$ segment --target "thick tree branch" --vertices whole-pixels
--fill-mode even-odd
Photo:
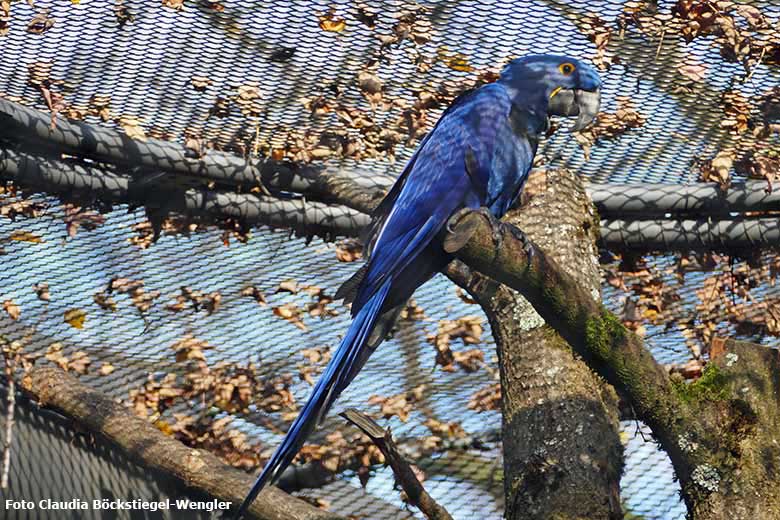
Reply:
[[[450,219],[450,226],[456,235],[462,231],[470,233],[470,238],[456,254],[458,258],[471,267],[523,294],[545,321],[551,326],[595,369],[620,391],[630,397],[642,419],[653,425],[669,425],[675,423],[679,403],[666,371],[644,347],[642,341],[623,327],[619,320],[604,309],[589,293],[540,249],[532,244],[514,227],[497,221],[485,213],[462,210]],[[669,402],[672,406],[659,406]]]
[[[365,414],[355,409],[349,409],[340,414],[344,418],[365,433],[384,455],[386,462],[390,465],[397,480],[406,494],[410,503],[418,508],[430,520],[452,520],[451,515],[429,495],[422,485],[409,464],[400,453],[393,439],[389,428],[385,431],[375,421]]]
[[[32,108],[0,98],[0,137],[4,136],[12,142],[21,142],[33,147],[37,154],[39,150],[48,148],[56,157],[63,153],[156,174],[162,172],[234,186],[252,187],[262,185],[274,190],[298,193],[315,200],[346,205],[361,212],[369,212],[382,196],[392,181],[380,178],[361,184],[346,176],[338,170],[315,166],[298,166],[289,162],[269,159],[248,160],[231,153],[208,149],[199,154],[178,142],[148,138],[144,140],[132,139],[122,132],[112,128],[59,118],[53,126],[50,115]]]
[[[223,500],[232,502],[237,506],[251,487],[253,480],[251,476],[225,464],[212,454],[203,450],[192,449],[165,435],[146,421],[134,415],[123,406],[57,368],[41,367],[32,370],[24,380],[26,390],[33,398],[44,406],[55,409],[89,431],[103,435],[146,467],[162,471],[179,479],[182,484]],[[318,509],[271,486],[260,494],[250,509],[251,518],[270,520],[344,520],[341,516]]]
[[[590,184],[587,189],[601,217],[607,219],[634,219],[663,218],[665,214],[698,218],[707,215],[727,216],[733,213],[745,212],[774,211],[780,210],[780,183],[769,184],[765,181],[752,180],[737,184],[733,184],[725,191],[717,183],[699,183],[686,185],[668,184]]]
[[[280,199],[272,197],[196,188],[173,190],[164,188],[164,177],[157,183],[109,172],[97,167],[0,147],[0,178],[13,179],[21,185],[60,195],[67,199],[139,204],[158,211],[197,215],[207,220],[235,218],[251,226],[262,225],[293,230],[302,235],[339,236],[356,236],[371,221],[367,215],[346,207],[301,199]]]
[[[777,433],[780,389],[777,352],[754,344],[730,343],[733,352],[715,357],[700,379],[690,384],[672,379],[644,347],[642,340],[624,328],[619,319],[604,309],[570,276],[542,251],[531,244],[516,228],[497,221],[485,213],[465,210],[453,216],[449,224],[455,235],[464,234],[449,242],[466,244],[455,254],[467,265],[515,289],[525,296],[546,322],[562,336],[596,373],[605,378],[630,402],[638,417],[650,426],[654,435],[670,456],[689,511],[697,518],[718,519],[774,519],[780,512],[780,495],[777,491],[780,477],[775,465],[766,464],[767,458],[780,456],[780,451],[766,433]],[[449,269],[458,269],[457,262]]]
[[[446,273],[477,300],[488,317],[499,357],[503,435],[506,517],[511,520],[592,518],[601,520],[622,518],[619,485],[623,459],[619,433],[617,398],[613,389],[602,381],[542,319],[521,294],[478,273],[458,262]],[[592,298],[598,299],[601,278],[597,262],[595,214],[592,204],[576,175],[565,170],[551,169],[543,176],[547,189],[537,191],[517,209],[509,212],[505,221],[521,228],[554,258]],[[451,247],[468,238],[468,233],[449,234],[461,238],[444,242]],[[533,176],[528,185],[536,186],[540,177]],[[590,435],[581,434],[586,424]]]

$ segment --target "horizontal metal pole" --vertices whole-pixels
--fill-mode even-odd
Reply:
[[[246,160],[233,154],[214,151],[206,154],[202,157],[193,157],[193,152],[179,143],[155,139],[137,140],[130,138],[124,133],[109,127],[68,120],[63,117],[57,118],[56,125],[52,126],[50,114],[0,98],[0,132],[17,140],[22,140],[25,134],[60,147],[61,152],[84,156],[109,162],[154,170],[206,177],[210,173],[226,180],[249,183],[258,181],[259,175]]]
[[[241,219],[251,225],[266,225],[291,229],[306,234],[357,236],[370,219],[366,214],[332,202],[364,199],[356,205],[361,211],[385,191],[390,180],[378,177],[375,183],[358,185],[343,174],[320,167],[306,166],[299,168],[284,162],[267,161],[254,164],[232,154],[211,150],[201,157],[193,158],[185,147],[179,143],[150,139],[138,142],[113,129],[60,119],[52,129],[50,115],[0,98],[0,134],[10,141],[35,146],[30,140],[43,143],[51,154],[25,152],[23,147],[0,147],[0,177],[16,179],[21,185],[80,199],[99,199],[109,202],[135,202],[179,212]],[[602,217],[601,230],[603,244],[606,248],[651,251],[764,248],[780,246],[780,222],[773,218],[735,218],[731,213],[780,210],[780,183],[769,193],[763,180],[733,185],[725,193],[715,184],[674,185],[658,184],[591,184],[588,190]],[[200,177],[232,184],[257,183],[258,175],[273,189],[314,197],[316,201],[288,200],[222,191],[191,189],[183,178]],[[97,166],[57,158],[64,152],[152,172],[151,176],[124,176]],[[678,218],[672,219],[659,218],[668,214]],[[702,218],[709,215],[719,218],[715,220]]]

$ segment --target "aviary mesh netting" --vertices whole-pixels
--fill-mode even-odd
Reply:
[[[684,183],[705,179],[725,183],[744,177],[770,178],[777,170],[778,142],[771,123],[777,109],[780,5],[769,1],[737,6],[727,2],[659,1],[403,2],[255,2],[239,0],[132,0],[0,1],[0,98],[53,113],[54,125],[69,118],[119,129],[132,138],[183,142],[196,156],[215,149],[258,160],[267,157],[339,169],[369,185],[387,186],[449,101],[466,88],[490,80],[509,57],[545,52],[564,53],[594,61],[604,80],[602,115],[595,130],[575,136],[562,128],[543,142],[540,164],[570,167],[592,183]],[[63,366],[189,444],[212,449],[230,463],[247,470],[263,466],[348,324],[348,310],[330,297],[357,266],[358,254],[352,242],[309,241],[267,228],[225,230],[170,218],[161,222],[142,208],[68,202],[10,184],[0,188],[0,334],[46,361]],[[381,347],[337,404],[380,414],[425,473],[427,490],[458,518],[499,518],[504,508],[495,350],[484,314],[441,275],[419,290],[394,336]],[[775,346],[780,325],[775,256],[675,255],[605,259],[604,300],[646,337],[657,359],[695,373],[714,335],[736,335]],[[402,503],[390,470],[355,457],[335,457],[326,447],[362,449],[355,430],[332,416],[303,455],[340,472],[335,482],[294,492],[326,501],[331,511],[375,519],[420,517]],[[648,518],[683,518],[684,510],[668,459],[628,421],[624,423],[627,465],[621,488],[627,511]],[[442,368],[436,362],[436,341],[456,351],[461,362]],[[150,172],[119,169],[117,175],[146,175]],[[25,453],[15,453],[13,464],[25,464]],[[287,489],[300,487],[291,476]]]

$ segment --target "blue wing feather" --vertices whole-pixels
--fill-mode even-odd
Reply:
[[[353,313],[358,310],[387,277],[404,269],[431,241],[454,212],[464,206],[476,207],[485,202],[473,185],[474,180],[466,172],[465,145],[476,152],[478,164],[490,165],[497,148],[496,136],[511,130],[509,120],[511,101],[503,86],[492,84],[475,91],[450,108],[431,132],[413,158],[414,162],[405,177],[396,183],[393,205],[388,209],[381,228],[377,232],[367,271],[353,303]],[[491,172],[489,167],[480,168],[476,182],[482,182],[487,192],[491,176],[499,172]],[[424,231],[410,234],[412,229]]]
[[[371,333],[381,315],[408,298],[421,283],[444,266],[451,258],[434,242],[434,238],[454,212],[464,206],[475,208],[487,204],[498,217],[503,214],[517,195],[529,171],[535,147],[517,128],[511,117],[512,103],[504,87],[493,83],[460,98],[448,109],[411,158],[403,173],[375,213],[375,223],[371,230],[373,249],[357,289],[352,308],[353,321],[301,412],[292,424],[283,441],[266,465],[238,512],[240,516],[264,486],[275,481],[292,461],[306,438],[355,376],[373,350],[369,343]],[[466,150],[473,156],[473,170],[467,173]]]
[[[354,319],[339,347],[312,391],[311,395],[285,436],[282,442],[266,465],[239,509],[236,516],[241,517],[258,494],[266,484],[275,482],[284,470],[292,461],[305,440],[317,424],[330,408],[341,391],[339,383],[343,378],[343,374],[350,373],[357,353],[366,342],[386,296],[391,284],[387,282],[371,299],[368,303]]]

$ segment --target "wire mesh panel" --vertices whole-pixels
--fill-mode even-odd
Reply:
[[[778,82],[771,39],[761,54],[734,55],[711,34],[687,39],[685,2],[590,1],[474,2],[301,2],[93,0],[62,2],[0,3],[0,97],[51,112],[53,126],[67,118],[119,129],[132,139],[162,139],[182,143],[197,157],[216,149],[254,160],[262,157],[337,168],[367,186],[387,186],[446,105],[465,89],[491,80],[509,57],[548,52],[589,58],[602,70],[604,113],[591,133],[552,132],[540,147],[539,165],[566,166],[593,182],[683,183],[703,178],[723,181],[745,175],[766,178],[764,137],[748,138],[749,122],[760,119]],[[348,309],[331,297],[358,265],[355,244],[305,240],[265,228],[218,230],[187,219],[122,205],[109,207],[87,197],[79,205],[5,187],[0,195],[0,333],[23,346],[25,353],[70,370],[189,445],[209,448],[233,465],[249,470],[260,467],[278,441],[348,325]],[[488,323],[478,308],[440,274],[417,292],[391,340],[385,342],[339,401],[339,409],[352,406],[381,415],[425,474],[426,489],[458,518],[499,518],[504,511],[496,359]],[[728,284],[712,273],[678,276],[685,258],[663,255],[636,265],[629,257],[605,259],[604,297],[607,305],[642,330],[655,357],[664,363],[682,366],[702,354],[714,334],[744,336],[776,347],[776,332],[764,321],[751,328],[712,309],[707,320],[696,323],[706,299],[697,292],[705,284]],[[340,513],[366,518],[419,518],[400,500],[391,471],[363,459],[355,431],[333,416],[315,436],[300,468],[282,478],[282,486]],[[684,510],[668,459],[628,421],[623,423],[627,463],[622,485],[626,510],[651,519],[683,518]],[[780,6],[753,1],[764,21],[748,10],[734,15],[740,28],[763,34],[778,21]],[[751,297],[770,303],[776,296],[768,268]],[[144,181],[157,173],[121,164],[110,168],[114,174]],[[330,460],[327,446],[357,446],[346,460]],[[665,288],[658,303],[639,287],[650,280]],[[716,259],[724,277],[752,267]],[[311,460],[339,470],[337,478],[316,476]],[[441,362],[444,350],[457,351],[457,362]],[[100,480],[105,469],[78,478]],[[728,290],[751,285],[742,278]],[[78,165],[100,166],[97,158]]]
[[[176,518],[176,511],[157,508],[161,502],[181,500],[206,501],[207,497],[189,492],[168,476],[141,467],[98,437],[88,436],[74,428],[69,421],[55,413],[40,409],[33,403],[24,400],[18,403],[13,441],[13,458],[9,471],[9,488],[3,492],[4,518],[23,520],[58,518],[77,518],[81,519],[118,518],[147,519]],[[158,503],[151,509],[122,510],[94,507],[93,500],[110,502],[118,500],[129,502],[140,500]],[[210,513],[192,510],[177,516],[181,518],[210,519]],[[17,502],[16,507],[6,507],[5,500]],[[3,397],[7,390],[4,386]]]

